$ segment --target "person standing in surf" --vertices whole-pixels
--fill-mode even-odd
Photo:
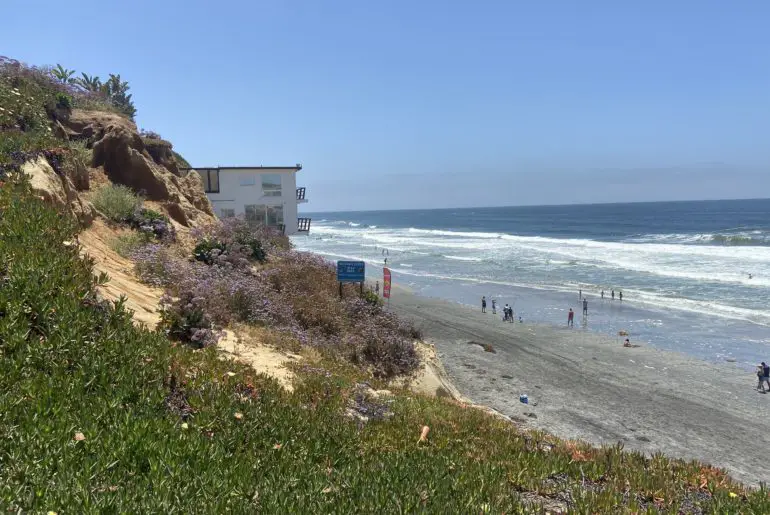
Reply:
[[[619,293],[619,301],[622,302],[623,300],[623,294],[621,290]]]
[[[614,288],[611,292],[611,298],[614,302],[615,296]]]
[[[588,315],[588,302],[586,298],[584,298],[583,301],[583,315],[586,316]]]
[[[482,313],[486,313],[486,308],[487,304],[485,296],[482,296],[481,304],[482,308]]]
[[[496,299],[492,299],[491,303],[492,307],[492,314],[496,314]]]
[[[567,325],[570,327],[574,327],[574,313],[572,309],[573,308],[570,308],[568,314],[568,320]]]
[[[605,295],[604,295],[605,293],[603,289],[601,292],[601,299],[603,300]]]

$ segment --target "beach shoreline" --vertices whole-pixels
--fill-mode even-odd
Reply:
[[[613,338],[578,328],[570,329],[544,324],[506,323],[497,315],[453,302],[416,295],[402,288],[394,288],[390,308],[394,313],[412,321],[424,334],[425,340],[433,345],[450,381],[472,403],[485,406],[531,428],[545,431],[561,438],[585,440],[595,445],[614,445],[620,442],[627,448],[649,454],[661,452],[673,457],[698,460],[725,468],[736,479],[755,485],[770,478],[764,458],[770,426],[770,419],[763,415],[770,406],[770,396],[755,392],[756,378],[732,363],[711,363],[683,354],[645,345],[625,349],[620,338]],[[529,404],[520,403],[520,394],[529,396]]]

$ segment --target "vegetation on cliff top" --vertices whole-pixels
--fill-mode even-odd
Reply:
[[[29,154],[58,149],[66,161],[78,151],[78,142],[69,141],[59,123],[65,121],[72,109],[94,110],[112,112],[133,120],[136,110],[130,92],[130,85],[117,74],[112,74],[105,80],[82,73],[79,77],[74,70],[69,70],[59,65],[55,67],[34,67],[0,55],[0,170],[19,165]],[[143,138],[149,145],[149,151],[157,147],[171,147],[170,143],[159,138],[152,140]],[[189,168],[189,163],[177,153],[170,150],[182,167]],[[143,136],[156,134],[147,131]]]

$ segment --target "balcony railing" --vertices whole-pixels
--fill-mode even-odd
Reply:
[[[297,228],[298,232],[309,232],[311,223],[311,218],[298,218],[297,221]]]
[[[296,200],[301,201],[305,200],[306,191],[306,187],[300,187],[296,189]]]

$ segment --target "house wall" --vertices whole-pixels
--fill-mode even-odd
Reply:
[[[287,235],[296,234],[297,228],[296,171],[292,169],[235,169],[221,168],[219,174],[219,193],[207,193],[217,216],[223,217],[222,209],[233,209],[235,216],[245,216],[245,205],[283,206],[283,217]],[[281,196],[265,196],[262,187],[262,175],[276,174],[281,176]],[[253,179],[253,184],[245,184],[251,179]]]

